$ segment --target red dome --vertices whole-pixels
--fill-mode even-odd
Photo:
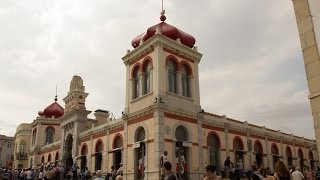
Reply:
[[[50,118],[52,117],[57,118],[61,117],[64,113],[64,108],[57,103],[57,98],[55,98],[55,102],[48,106],[41,114],[42,115],[46,117],[46,118]]]
[[[145,41],[149,39],[153,36],[155,35],[157,29],[158,27],[161,33],[162,34],[174,40],[178,39],[179,38],[182,44],[183,44],[191,48],[194,46],[195,42],[195,38],[192,36],[180,30],[175,27],[164,22],[162,22],[160,23],[148,28],[146,32],[138,36],[132,40],[132,45],[134,48],[138,47],[141,40]]]

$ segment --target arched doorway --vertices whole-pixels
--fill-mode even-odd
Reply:
[[[73,164],[72,152],[73,146],[72,148],[73,140],[73,136],[70,134],[69,133],[65,141],[64,146],[64,159],[66,171],[69,171],[71,168]]]
[[[48,159],[47,163],[48,161],[50,164],[51,160],[51,154],[49,154],[48,157],[47,161]]]
[[[85,144],[84,144],[81,149],[80,165],[81,172],[84,172],[85,170],[86,165],[87,167],[87,158],[86,158],[88,151],[87,145]]]
[[[255,160],[256,158],[256,163],[258,166],[259,168],[262,164],[263,166],[263,148],[261,142],[258,140],[256,140],[254,144],[254,152],[256,157]]]
[[[55,161],[58,161],[59,159],[59,152],[56,152],[55,159]]]
[[[238,163],[240,161],[242,161],[243,165],[244,163],[244,147],[242,139],[240,137],[236,136],[233,141],[233,149],[235,153],[235,162]]]
[[[299,165],[302,170],[304,167],[304,159],[303,150],[302,152],[301,148],[299,148],[298,151]]]
[[[314,158],[313,153],[310,149],[308,155],[310,162],[310,166],[312,170],[315,170],[315,162]]]
[[[122,136],[119,134],[120,135],[116,135],[115,139],[114,137],[113,146],[113,165],[117,170],[120,166],[121,161],[122,163]]]
[[[274,142],[271,146],[271,151],[273,162],[273,169],[274,169],[276,164],[279,160],[280,156],[279,155],[279,151],[277,146]]]
[[[96,144],[95,151],[95,168],[96,172],[97,170],[101,170],[102,160],[102,158],[103,144],[101,140],[98,140]]]
[[[138,127],[135,134],[135,172],[135,179],[140,180],[144,179],[145,173],[145,160],[146,150],[146,146],[144,142],[146,138],[146,136],[145,129],[142,127]]]
[[[286,151],[287,163],[288,167],[291,166],[292,168],[293,164],[293,161],[291,148],[288,146],[287,145],[286,149],[285,153]]]
[[[211,132],[208,134],[207,141],[208,150],[209,160],[209,164],[215,166],[217,169],[217,174],[220,174],[221,170],[219,165],[220,163],[220,149],[221,149],[219,136],[215,132]]]
[[[183,126],[181,125],[177,127],[175,131],[175,136],[177,141],[176,144],[175,152],[176,156],[176,169],[177,175],[179,180],[187,180],[188,178],[189,172],[187,164],[189,164],[188,161],[189,148],[185,146],[184,147],[184,142],[188,142],[188,132],[186,128]]]

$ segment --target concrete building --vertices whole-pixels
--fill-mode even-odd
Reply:
[[[160,157],[164,151],[168,151],[168,158],[173,164],[173,169],[178,172],[179,179],[198,179],[203,178],[205,165],[212,164],[217,166],[218,173],[223,170],[223,163],[228,155],[233,163],[242,158],[246,170],[253,161],[262,166],[269,167],[273,170],[276,161],[281,160],[288,165],[308,166],[316,167],[318,159],[316,141],[259,126],[204,111],[201,107],[199,85],[199,65],[202,55],[197,49],[194,37],[165,22],[166,17],[162,13],[161,22],[149,28],[143,33],[132,40],[133,50],[127,52],[122,59],[126,68],[126,93],[125,108],[120,118],[113,118],[108,111],[99,109],[94,112],[95,118],[91,119],[87,116],[92,112],[86,109],[86,98],[89,94],[85,90],[84,82],[80,76],[74,76],[71,81],[69,91],[63,100],[65,104],[64,108],[57,103],[57,96],[53,103],[38,113],[38,117],[30,124],[22,124],[17,128],[16,139],[16,152],[27,152],[26,159],[19,159],[15,156],[15,168],[36,164],[52,162],[58,160],[64,163],[68,170],[74,161],[83,169],[87,167],[92,171],[100,169],[104,172],[109,171],[112,165],[118,168],[121,162],[125,179],[160,179]],[[27,149],[22,148],[25,143]]]
[[[7,168],[11,167],[13,162],[14,157],[13,159],[14,142],[14,137],[8,137],[4,135],[0,135],[0,168],[2,167]]]

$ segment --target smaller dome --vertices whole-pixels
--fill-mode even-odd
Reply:
[[[37,114],[44,116],[46,118],[52,118],[50,117],[58,118],[62,116],[63,116],[64,112],[64,108],[57,103],[57,97],[55,97],[55,102],[50,105],[41,113],[40,112]]]

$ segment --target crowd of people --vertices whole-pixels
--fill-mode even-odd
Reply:
[[[61,162],[55,161],[57,162],[52,163],[37,165],[36,166],[32,165],[26,169],[22,169],[0,168],[0,180],[122,180],[123,171],[122,168],[122,164],[120,164],[120,168],[116,170],[112,165],[111,170],[105,177],[100,169],[95,172],[90,172],[87,166],[84,170],[80,170],[79,165],[78,167],[74,161],[73,165],[72,165],[67,172]]]
[[[317,172],[313,171],[309,166],[304,166],[303,169],[299,167],[287,167],[282,161],[278,160],[275,165],[273,174],[268,166],[266,168],[261,165],[257,165],[257,163],[253,162],[251,167],[245,172],[247,173],[244,172],[244,168],[242,160],[240,158],[236,163],[232,163],[230,160],[230,156],[229,158],[228,156],[224,163],[223,177],[229,179],[236,180],[240,180],[240,178],[246,178],[249,180],[313,180],[320,179],[320,168],[318,168]]]

